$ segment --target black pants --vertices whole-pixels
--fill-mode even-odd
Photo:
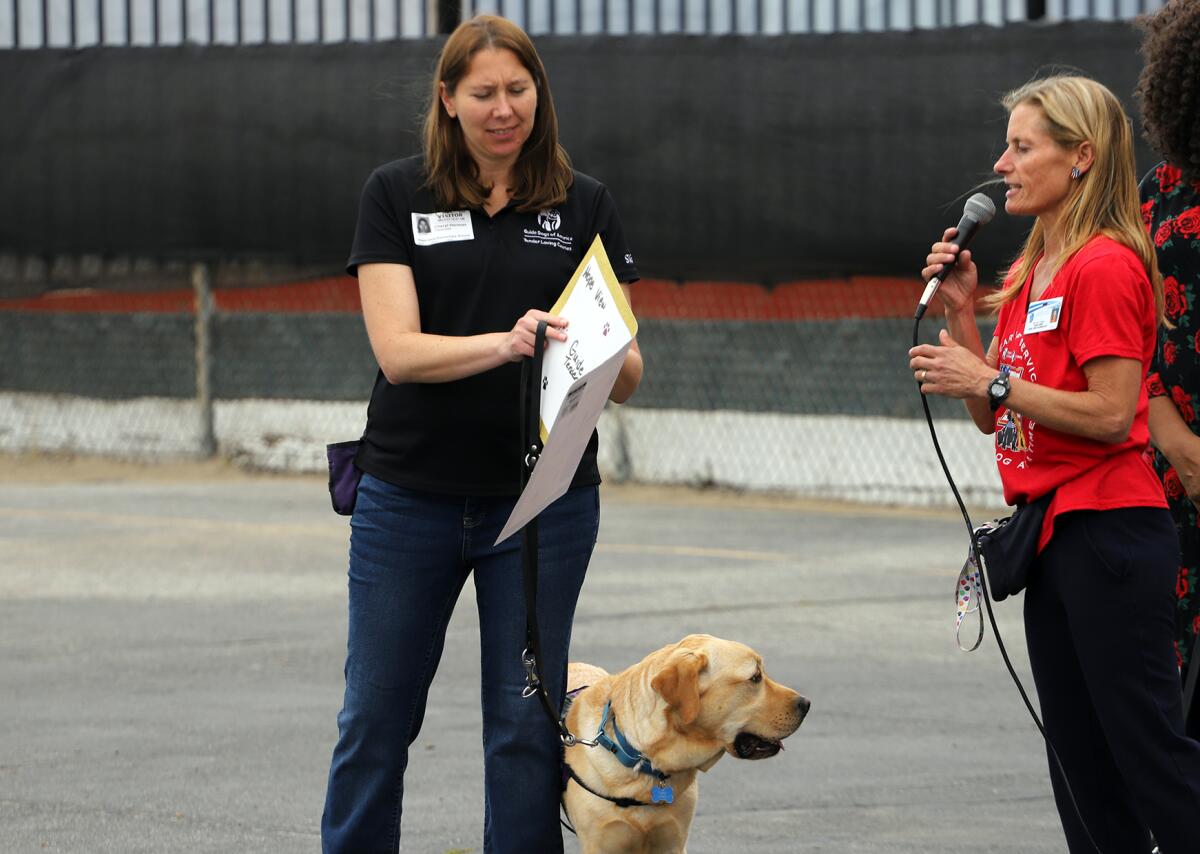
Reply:
[[[1174,590],[1179,558],[1178,538],[1166,509],[1127,508],[1114,510],[1072,512],[1057,518],[1053,538],[1041,555],[1025,596],[1025,623],[1029,654],[1046,730],[1062,762],[1082,814],[1102,854],[1142,854],[1149,851],[1151,830],[1163,854],[1195,854],[1200,851],[1200,743],[1183,735],[1182,694],[1173,646],[1176,601]],[[1052,760],[1050,778],[1071,854],[1095,854]]]

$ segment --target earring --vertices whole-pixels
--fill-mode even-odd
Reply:
[[[1072,179],[1078,180],[1081,177],[1082,173],[1078,167],[1072,167],[1070,174]]]

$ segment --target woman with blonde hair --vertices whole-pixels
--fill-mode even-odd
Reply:
[[[958,259],[941,289],[948,322],[938,345],[921,345],[910,350],[910,366],[924,393],[962,399],[978,428],[989,434],[1012,421],[1023,441],[996,443],[996,459],[1008,504],[1042,503],[1046,508],[1037,554],[1024,597],[1026,641],[1048,738],[1062,761],[1066,781],[1051,762],[1052,785],[1070,852],[1146,852],[1153,834],[1164,854],[1200,852],[1200,744],[1186,737],[1173,646],[1173,597],[1179,545],[1157,476],[1146,460],[1148,400],[1143,384],[1163,314],[1163,294],[1153,248],[1140,218],[1131,125],[1115,95],[1090,78],[1062,75],[1033,81],[1003,98],[1009,114],[1006,149],[994,167],[1006,186],[1005,211],[1036,219],[1001,291],[981,301],[1000,310],[994,336],[985,352],[975,318],[977,270],[969,251],[958,251],[951,228],[932,247],[922,274],[927,280]]]
[[[566,340],[567,319],[547,313],[597,235],[601,236],[617,277],[625,286],[638,278],[613,200],[602,183],[574,170],[558,141],[557,120],[545,70],[527,34],[506,19],[479,15],[456,28],[444,45],[435,71],[421,154],[377,167],[364,187],[348,271],[359,279],[366,330],[379,366],[356,463],[362,473],[350,525],[349,622],[345,695],[329,777],[321,832],[324,852],[396,852],[409,747],[418,735],[452,611],[467,577],[473,576],[479,617],[485,808],[483,850],[491,854],[552,854],[563,850],[558,816],[561,748],[556,727],[536,698],[523,698],[525,627],[520,536],[494,544],[515,503],[522,457],[519,362],[532,354],[538,321],[549,323],[548,338]],[[599,516],[597,439],[594,433],[566,493],[539,515],[538,602],[543,674],[548,692],[561,704],[574,610],[597,534]],[[628,352],[610,397],[622,403],[637,387],[643,366],[636,344]]]

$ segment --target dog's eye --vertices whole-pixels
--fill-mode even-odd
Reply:
[[[761,683],[763,676],[761,671],[757,671],[749,680],[753,683]]]

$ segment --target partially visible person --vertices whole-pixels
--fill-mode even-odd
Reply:
[[[638,277],[612,197],[602,183],[573,169],[558,140],[558,125],[545,69],[529,37],[510,20],[479,15],[460,25],[444,43],[431,86],[422,154],[379,166],[365,183],[348,271],[358,276],[366,329],[379,366],[356,463],[362,472],[351,522],[348,637],[344,693],[321,827],[325,854],[364,854],[398,851],[409,748],[419,732],[451,615],[467,577],[472,577],[479,616],[484,796],[483,851],[487,854],[554,854],[563,850],[559,816],[561,749],[557,728],[536,698],[523,697],[526,614],[522,591],[521,536],[493,545],[514,507],[522,461],[519,363],[533,354],[537,324],[546,320],[549,340],[565,341],[568,319],[548,312],[596,237],[601,236],[623,289]],[[543,675],[551,698],[562,704],[573,616],[597,535],[599,519],[597,436],[593,434],[566,493],[539,515],[538,603]],[[635,342],[626,355],[610,397],[622,403],[638,386],[643,364]]]
[[[1200,588],[1200,518],[1196,502],[1200,500],[1200,238],[1200,1],[1172,0],[1155,14],[1143,19],[1145,64],[1137,87],[1146,139],[1164,159],[1140,182],[1142,215],[1153,241],[1164,282],[1166,325],[1160,328],[1157,347],[1147,380],[1150,434],[1155,448],[1154,465],[1162,480],[1181,545],[1181,558],[1176,585],[1177,599],[1175,649],[1183,686],[1194,685],[1200,674]],[[1187,722],[1188,735],[1200,739],[1200,703],[1193,700]]]
[[[910,350],[910,366],[924,393],[962,399],[978,428],[996,436],[995,453],[1007,503],[1021,505],[1052,493],[1023,602],[1027,645],[1045,729],[1064,766],[1066,781],[1051,761],[1051,782],[1071,854],[1102,852],[1137,854],[1150,851],[1152,832],[1164,854],[1200,853],[1200,743],[1185,736],[1173,635],[1178,543],[1160,482],[1145,457],[1149,439],[1146,376],[1162,314],[1162,292],[1153,249],[1139,216],[1132,127],[1112,92],[1086,77],[1057,76],[1033,82],[1007,95],[1007,149],[993,167],[1006,184],[1006,213],[1035,218],[1028,237],[1000,292],[983,302],[1000,308],[996,331],[985,353],[975,316],[977,269],[968,251],[958,251],[951,228],[932,247],[921,275],[927,280],[961,256],[940,290],[948,322],[938,345],[920,345]],[[1068,783],[1084,823],[1072,806]]]

